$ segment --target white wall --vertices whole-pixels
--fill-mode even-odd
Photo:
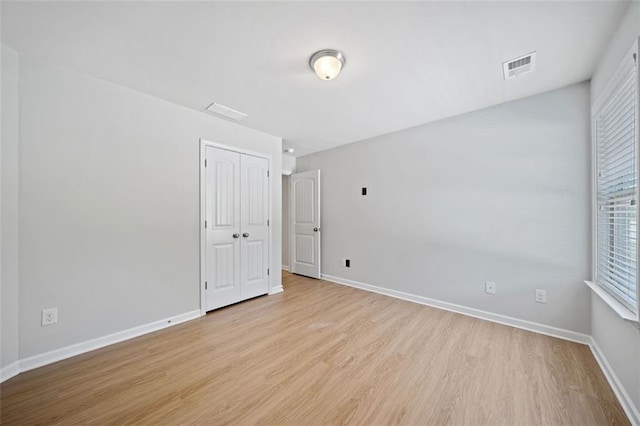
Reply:
[[[289,175],[296,172],[296,158],[289,155],[283,155],[283,164],[282,168],[283,172],[282,181],[282,213],[283,219],[282,252],[282,266],[288,268],[290,263],[289,240],[289,184],[290,180]]]
[[[583,333],[589,333],[589,292],[582,282],[590,273],[589,84],[581,83],[566,88],[298,158],[298,172],[314,169],[322,170],[322,273],[334,276]],[[535,288],[547,289],[548,304],[533,303]],[[484,294],[484,284],[487,280],[497,282],[497,295]],[[350,258],[351,268],[341,267],[340,258]],[[361,196],[362,186],[367,186],[369,195]]]
[[[292,156],[284,154],[282,156],[282,170],[283,174],[290,175],[291,173],[295,173],[296,165],[296,158]]]
[[[282,175],[282,180],[282,248],[282,266],[288,268],[290,263],[289,234],[289,188],[290,180],[289,176]]]
[[[19,151],[18,145],[19,131],[19,100],[18,57],[16,52],[2,45],[1,54],[1,146],[1,227],[1,310],[0,369],[5,368],[19,359],[18,333],[18,218],[18,173]]]
[[[172,316],[199,309],[199,138],[270,154],[273,158],[272,183],[273,199],[272,286],[281,285],[281,139],[222,120],[109,83],[21,57],[20,70],[20,285],[20,354],[23,358]],[[59,308],[59,321],[56,326],[40,327],[40,310],[49,307]]]
[[[640,332],[631,325],[623,320],[595,295],[593,295],[591,305],[592,336],[601,350],[635,406],[636,411],[640,413]],[[640,36],[640,1],[634,1],[630,5],[628,10],[615,35],[606,49],[606,53],[599,63],[591,82],[592,94],[592,105],[595,103],[635,39]]]

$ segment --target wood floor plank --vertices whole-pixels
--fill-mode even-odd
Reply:
[[[268,424],[317,425],[336,424],[573,425],[630,424],[587,346],[322,281],[284,273],[284,293],[252,300],[213,312],[205,317],[27,372],[0,385],[0,422],[7,425],[42,424]]]

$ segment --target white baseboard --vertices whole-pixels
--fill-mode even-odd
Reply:
[[[19,374],[20,372],[20,368],[19,361],[16,361],[0,369],[0,383],[1,383]]]
[[[24,372],[78,355],[97,349],[169,327],[197,318],[201,316],[200,310],[196,310],[178,315],[118,332],[61,348],[19,360],[19,372]]]
[[[284,290],[281,284],[280,286],[274,287],[271,288],[268,294],[271,295],[283,292]]]
[[[288,272],[289,270],[289,266],[285,265],[282,265],[281,269]]]
[[[594,356],[624,410],[632,425],[640,426],[640,410],[636,407],[612,368],[595,340],[591,336],[589,346]]]
[[[563,339],[588,345],[591,340],[591,336],[585,334],[528,321],[516,318],[489,312],[421,296],[385,288],[371,285],[338,277],[323,274],[322,278],[328,281],[408,301],[445,310],[493,322]]]

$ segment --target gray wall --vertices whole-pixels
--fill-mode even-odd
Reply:
[[[590,275],[590,207],[589,84],[582,83],[555,91],[306,156],[297,159],[297,172],[320,168],[322,172],[322,273],[583,333],[589,333],[589,291],[582,281]],[[548,304],[533,303],[535,288],[547,289]],[[484,294],[484,284],[487,280],[496,282],[497,295]],[[351,268],[341,267],[340,258],[350,258]],[[368,187],[368,196],[361,196],[362,186]]]
[[[222,120],[109,83],[21,57],[20,68],[20,269],[20,354],[23,358],[168,317],[199,309],[199,138],[270,154],[273,158],[272,179],[273,203],[271,209],[273,228],[272,255],[273,287],[281,285],[281,139]],[[56,326],[40,327],[40,310],[49,307],[59,307],[59,322]]]
[[[18,56],[16,52],[2,45],[1,56],[1,143],[1,233],[1,284],[0,288],[1,300],[1,310],[0,369],[5,367],[19,360],[18,293],[18,175],[19,150],[18,146],[19,130],[19,95]]]
[[[288,268],[290,263],[289,240],[289,186],[290,180],[289,176],[283,176],[282,177],[282,266]]]
[[[629,395],[639,413],[640,411],[640,333],[630,324],[623,320],[595,295],[593,295],[591,306],[592,328],[592,336],[606,357],[611,367]],[[640,36],[640,2],[634,1],[630,6],[617,32],[611,41],[592,79],[592,105],[596,102],[606,85],[635,39]]]

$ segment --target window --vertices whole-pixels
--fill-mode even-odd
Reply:
[[[611,80],[593,114],[595,145],[596,214],[594,215],[596,232],[595,264],[596,282],[611,295],[637,316],[638,312],[638,263],[637,240],[638,208],[638,110],[637,41]]]

